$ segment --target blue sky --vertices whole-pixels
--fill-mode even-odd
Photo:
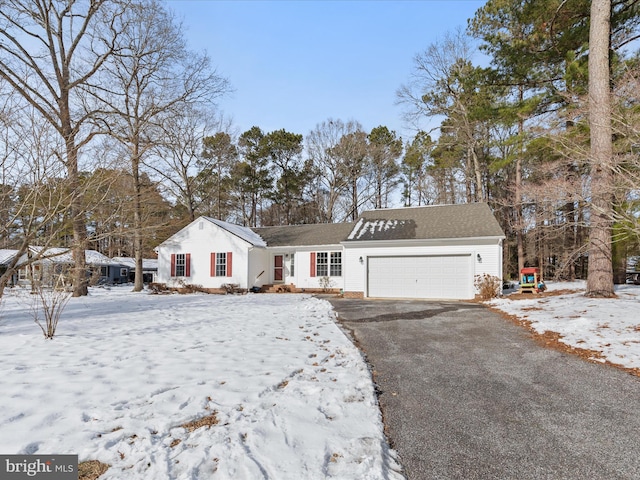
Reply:
[[[396,91],[409,77],[413,64],[413,57],[445,33],[466,25],[467,20],[486,2],[477,0],[349,1],[328,0],[322,1],[277,1],[171,0],[167,3],[183,21],[186,36],[193,50],[206,50],[220,74],[228,78],[235,91],[220,101],[219,105],[226,115],[233,118],[235,127],[242,133],[255,125],[267,132],[283,128],[291,132],[306,135],[318,124],[330,118],[359,121],[367,132],[379,125],[384,125],[406,138],[414,133],[402,123],[400,106],[395,105]]]

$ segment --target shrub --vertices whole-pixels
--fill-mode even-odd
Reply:
[[[195,293],[209,293],[207,290],[202,287],[202,285],[198,284],[183,284],[185,285],[181,287],[180,293],[190,294]]]
[[[44,287],[41,282],[34,282],[32,287],[33,301],[31,307],[31,314],[35,322],[41,329],[46,339],[53,339],[61,315],[71,297],[71,291],[64,288]]]
[[[490,275],[486,273],[482,275],[476,275],[474,281],[474,285],[479,296],[482,300],[486,300],[498,297],[500,295],[501,291],[502,282],[498,277]]]
[[[318,280],[323,292],[327,292],[334,284],[330,277],[328,276],[323,276],[318,278]]]

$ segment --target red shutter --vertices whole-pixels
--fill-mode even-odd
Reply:
[[[215,276],[216,270],[216,256],[215,252],[212,252],[210,255],[210,276],[213,277]]]
[[[316,252],[311,252],[310,255],[310,274],[311,278],[316,276]]]
[[[176,254],[171,254],[171,258],[170,263],[171,263],[170,272],[171,277],[175,277],[176,275]]]
[[[188,254],[185,254],[185,276],[187,277],[191,276],[190,267],[190,260],[191,256],[190,253],[186,253]]]
[[[232,252],[227,252],[227,277],[231,277],[232,275]]]

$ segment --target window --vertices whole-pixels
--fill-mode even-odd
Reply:
[[[227,257],[226,253],[216,253],[216,265],[215,276],[226,276],[227,269],[226,267],[227,261]]]
[[[290,256],[290,276],[295,276],[295,255],[293,252]]]
[[[171,254],[171,276],[174,277],[181,277],[179,276],[189,277],[191,276],[190,267],[190,259],[191,255],[188,253],[184,254]]]
[[[212,252],[210,262],[210,277],[232,277],[232,252],[224,252],[220,253]]]
[[[311,256],[312,260],[311,276],[317,276],[321,277],[326,276],[337,277],[342,276],[342,267],[341,252],[312,252]],[[313,261],[314,257],[316,261]]]
[[[328,252],[317,252],[316,257],[316,275],[321,277],[324,276],[328,276]]]
[[[108,267],[106,266],[101,266],[100,269],[100,276],[103,277],[108,277]]]
[[[29,268],[28,266],[19,269],[19,280],[27,280],[29,277]]]
[[[329,275],[332,276],[338,276],[338,277],[342,276],[342,271],[341,252],[330,252],[330,271]]]
[[[127,268],[121,268],[120,271],[120,276],[122,277],[126,277],[128,276],[128,272]]]
[[[175,271],[173,276],[181,277],[182,276],[186,276],[186,254],[176,254],[175,257]]]

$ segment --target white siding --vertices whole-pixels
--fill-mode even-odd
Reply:
[[[264,252],[263,248],[254,247],[251,256],[255,263],[249,273],[249,251],[252,246],[244,240],[233,234],[204,219],[198,219],[177,233],[158,247],[158,282],[165,283],[170,286],[179,286],[183,284],[199,285],[205,288],[220,288],[223,284],[236,283],[242,288],[250,288],[253,284],[254,278],[257,274],[256,270],[260,268],[260,251]],[[232,277],[212,277],[210,273],[210,256],[212,252],[221,253],[232,252]],[[171,254],[183,254],[190,254],[190,275],[186,277],[171,277]]]
[[[339,244],[334,246],[312,247],[298,247],[287,250],[290,254],[295,251],[295,274],[293,278],[289,276],[289,271],[290,261],[284,261],[287,268],[286,277],[286,283],[292,283],[299,288],[317,289],[322,288],[319,276],[311,277],[311,252],[342,252],[342,276],[339,277],[335,276],[330,277],[330,281],[329,288],[336,289],[344,289],[344,279],[346,270],[344,249]]]
[[[416,243],[397,246],[353,246],[345,245],[344,270],[346,274],[344,288],[348,292],[363,292],[365,296],[369,296],[367,289],[367,283],[368,275],[367,271],[368,257],[377,257],[400,256],[405,257],[422,256],[463,255],[471,256],[470,279],[471,285],[474,277],[485,273],[502,278],[502,249],[500,241],[491,239],[479,240],[474,239],[473,242],[461,240],[450,241],[446,244],[437,244],[421,245]],[[471,298],[472,294],[466,297]]]
[[[269,255],[267,249],[258,247],[254,247],[249,250],[248,280],[248,284],[246,288],[257,287],[270,283],[269,278],[269,262],[268,264]]]

